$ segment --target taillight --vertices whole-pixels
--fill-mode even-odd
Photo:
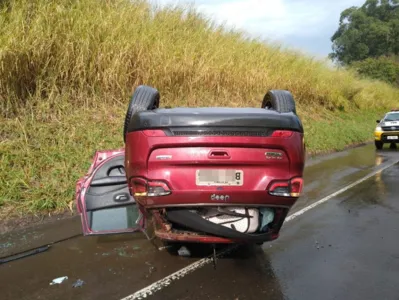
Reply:
[[[130,182],[133,196],[146,196],[147,192],[147,182],[145,179],[141,178],[133,178]]]
[[[166,136],[165,132],[162,130],[154,130],[148,129],[150,130],[143,130],[143,132],[146,136],[153,137],[161,137]]]
[[[132,191],[132,195],[137,197],[141,196],[154,197],[159,196],[163,196],[171,194],[171,191],[166,183],[161,181],[153,181],[147,180],[143,178],[133,178],[130,182]]]
[[[277,130],[273,132],[271,136],[272,137],[287,138],[292,136],[293,134],[293,132],[292,131],[282,130]]]
[[[303,182],[302,178],[297,177],[292,179],[288,181],[275,181],[270,184],[269,190],[269,194],[276,196],[289,197],[299,197],[302,191]]]
[[[152,197],[158,196],[162,196],[169,195],[171,192],[169,188],[166,183],[159,181],[149,181],[148,183],[148,187],[147,196]]]
[[[272,195],[277,196],[283,196],[288,197],[290,196],[289,183],[288,181],[283,181],[279,182],[273,182],[270,187],[269,189],[269,193]]]
[[[303,183],[303,179],[301,178],[292,178],[290,184],[290,193],[292,197],[299,197],[302,191]]]

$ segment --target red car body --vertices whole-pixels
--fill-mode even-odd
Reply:
[[[261,243],[278,238],[281,227],[291,207],[295,204],[302,190],[305,155],[304,136],[302,125],[295,113],[279,113],[260,108],[175,108],[138,112],[132,118],[128,127],[125,147],[113,152],[97,152],[89,172],[77,183],[76,198],[79,211],[82,215],[82,225],[85,234],[104,234],[142,230],[147,236],[154,235],[164,241],[212,243]],[[245,209],[249,229],[251,219],[261,219],[266,208],[272,219],[265,226],[260,220],[257,229],[251,232],[234,230],[234,224],[230,226],[217,224],[204,217],[203,211],[216,210],[230,214],[232,207]],[[119,227],[107,226],[112,218],[108,212],[117,209],[121,212],[130,206],[136,206],[140,213],[133,218],[138,222],[128,224],[126,216]],[[104,226],[93,226],[94,215],[99,211],[105,211],[101,222]],[[120,170],[111,177],[109,168]],[[249,216],[248,210],[254,211],[259,217]],[[97,200],[100,194],[102,201]]]

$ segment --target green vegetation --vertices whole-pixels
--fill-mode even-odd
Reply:
[[[2,214],[65,210],[73,199],[76,180],[86,172],[95,149],[123,148],[122,125],[129,98],[135,87],[140,84],[152,85],[161,91],[161,105],[182,106],[259,106],[264,93],[269,89],[289,89],[298,102],[298,112],[305,126],[308,149],[311,153],[342,149],[348,145],[371,139],[375,121],[384,110],[394,105],[399,97],[399,91],[384,83],[357,79],[352,72],[334,70],[321,62],[292,51],[281,51],[277,46],[264,44],[260,41],[250,39],[241,33],[228,31],[215,25],[192,9],[171,8],[153,11],[146,1],[108,0],[9,0],[0,2],[0,208]]]
[[[343,11],[341,14],[339,27],[331,39],[333,43],[333,51],[329,56],[343,65],[353,67],[360,75],[384,81],[399,86],[399,0],[366,0],[364,4],[360,7],[351,7]]]
[[[352,62],[351,67],[355,69],[360,76],[364,77],[369,77],[383,81],[395,85],[399,87],[399,56],[395,57],[388,57],[383,56],[376,58],[368,58],[364,60],[360,61]]]

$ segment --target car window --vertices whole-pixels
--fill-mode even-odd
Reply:
[[[394,113],[396,114],[390,114],[386,115],[386,118],[385,116],[384,121],[388,122],[391,121],[399,121],[399,113]]]

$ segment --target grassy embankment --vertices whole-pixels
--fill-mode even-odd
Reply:
[[[322,63],[294,52],[280,51],[279,47],[246,38],[243,34],[219,28],[192,10],[184,14],[180,9],[158,10],[152,14],[148,3],[136,1],[132,4],[124,0],[103,1],[91,0],[82,1],[62,0],[5,0],[0,13],[0,192],[0,216],[19,213],[65,210],[72,199],[76,180],[85,173],[95,150],[122,146],[122,124],[129,97],[138,84],[148,84],[160,89],[162,105],[199,106],[259,106],[264,93],[270,88],[289,89],[297,100],[299,113],[305,127],[308,150],[312,152],[343,149],[346,145],[371,140],[376,118],[399,99],[399,91],[381,83],[358,80],[349,72],[331,70]]]

